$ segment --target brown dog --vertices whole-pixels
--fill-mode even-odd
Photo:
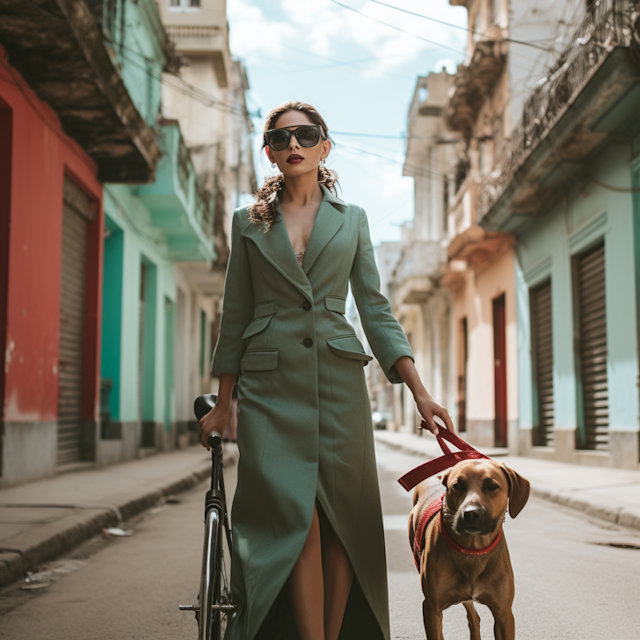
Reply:
[[[505,465],[486,459],[460,462],[440,477],[429,478],[416,486],[413,496],[413,507],[409,519],[409,539],[420,574],[424,596],[423,615],[427,640],[443,640],[442,623],[442,611],[455,604],[462,603],[466,608],[471,640],[480,640],[480,619],[472,603],[476,601],[489,607],[495,619],[494,631],[496,640],[515,640],[515,626],[512,607],[514,595],[514,579],[507,546],[502,530],[502,526],[507,508],[514,519],[524,507],[529,497],[530,483]],[[443,509],[437,510],[441,499]]]

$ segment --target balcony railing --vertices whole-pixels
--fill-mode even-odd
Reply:
[[[506,57],[506,44],[504,40],[498,39],[482,39],[476,43],[468,65],[459,65],[457,71],[449,101],[444,113],[445,121],[450,128],[461,133],[468,139],[471,135],[471,131],[479,109],[487,95],[495,84],[503,70]]]
[[[555,66],[550,69],[545,80],[526,101],[521,119],[512,131],[494,165],[496,169],[482,178],[479,188],[478,203],[478,220],[487,214],[498,200],[512,180],[516,172],[557,122],[594,74],[611,51],[617,46],[629,46],[635,60],[640,63],[640,39],[638,35],[640,20],[630,0],[598,0],[592,2],[585,18],[571,39],[571,43],[560,56]]]

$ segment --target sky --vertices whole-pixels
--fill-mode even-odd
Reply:
[[[406,146],[407,116],[418,77],[446,68],[451,73],[463,62],[466,31],[406,14],[367,0],[227,0],[231,53],[244,62],[249,79],[248,106],[251,112],[260,112],[262,117],[253,117],[258,183],[273,172],[260,146],[265,117],[272,108],[291,99],[310,103],[323,115],[335,144],[326,165],[339,173],[338,195],[344,200],[364,207],[368,216],[373,243],[400,240],[402,222],[413,219],[413,178],[401,176]],[[387,4],[463,27],[467,24],[466,8],[449,6],[449,0],[384,0]],[[416,36],[409,35],[374,21],[367,16],[389,23]],[[365,14],[361,15],[340,5],[351,7]]]

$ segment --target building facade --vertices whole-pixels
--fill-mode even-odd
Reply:
[[[105,225],[102,182],[112,180],[141,182],[152,179],[161,151],[150,126],[137,109],[103,39],[100,24],[103,10],[79,1],[72,10],[53,2],[0,2],[0,278],[0,340],[6,363],[0,374],[1,422],[0,486],[7,486],[52,474],[71,465],[97,461],[100,455],[100,366],[103,234]]]
[[[225,55],[211,54],[204,65],[218,84],[197,89],[180,72],[188,64],[201,62],[184,59],[167,33],[155,0],[87,0],[27,2],[0,2],[0,339],[6,362],[0,378],[2,409],[0,487],[58,473],[73,466],[110,464],[185,445],[194,439],[191,409],[194,397],[211,389],[207,366],[214,339],[217,295],[221,292],[228,250],[229,211],[255,184],[249,141],[251,126],[244,100],[248,82],[242,66],[229,55],[224,2],[214,3]],[[172,111],[167,88],[192,99]],[[237,123],[226,117],[231,112],[241,115]]]
[[[210,355],[217,340],[233,212],[248,194],[253,194],[257,189],[251,142],[253,127],[245,99],[250,84],[241,61],[233,59],[230,52],[225,0],[202,0],[197,3],[163,0],[159,5],[164,25],[183,63],[180,73],[182,84],[170,78],[163,86],[163,115],[179,122],[202,189],[212,203],[215,259],[190,257],[176,262],[174,267],[177,291],[175,366],[175,407],[178,430],[192,442],[197,437],[199,426],[193,416],[193,401],[199,394],[217,391],[217,380],[212,380],[209,368]],[[196,87],[197,90],[185,91],[185,87]]]
[[[453,84],[454,77],[443,70],[418,79],[408,114],[406,158],[402,174],[414,178],[414,219],[404,230],[400,253],[392,271],[391,296],[394,311],[411,343],[416,360],[416,368],[430,394],[445,406],[451,406],[455,398],[453,391],[453,374],[450,331],[452,304],[450,292],[441,282],[447,262],[447,209],[449,182],[446,168],[452,166],[457,155],[463,147],[458,134],[447,131],[442,117],[448,94]],[[411,394],[400,388],[395,393],[395,422],[406,431],[416,431],[421,420]]]
[[[526,455],[579,463],[634,468],[639,466],[638,335],[638,186],[640,159],[638,107],[640,103],[640,43],[637,5],[633,2],[608,0],[576,6],[568,39],[557,35],[566,44],[521,107],[520,116],[499,158],[500,175],[488,175],[479,185],[478,220],[490,232],[507,231],[516,235],[515,282],[518,329],[519,451]]]

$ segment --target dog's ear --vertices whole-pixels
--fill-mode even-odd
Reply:
[[[527,503],[530,493],[530,482],[502,463],[500,465],[507,478],[509,486],[509,504],[508,508],[510,516],[514,518],[518,515]]]
[[[448,488],[448,479],[451,469],[447,469],[443,474],[440,481],[444,486]]]

